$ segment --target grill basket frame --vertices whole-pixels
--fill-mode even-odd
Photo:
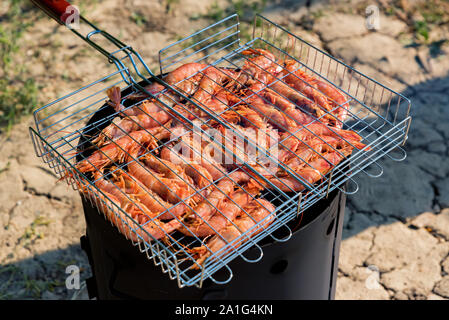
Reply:
[[[190,268],[195,259],[179,244],[168,244],[161,240],[145,241],[142,235],[146,233],[151,237],[128,213],[115,203],[82,173],[74,165],[79,159],[80,138],[84,139],[89,131],[97,131],[110,123],[117,113],[112,113],[103,119],[85,124],[100,108],[107,108],[105,91],[114,86],[124,87],[123,91],[137,92],[143,91],[150,95],[143,86],[156,80],[171,89],[224,125],[230,125],[220,114],[213,114],[205,107],[154,76],[138,54],[128,46],[123,46],[110,54],[110,62],[116,63],[117,71],[106,76],[36,110],[34,114],[36,127],[29,129],[37,155],[75,190],[83,189],[92,206],[102,208],[106,219],[113,217],[122,233],[165,273],[172,279],[177,281],[178,287],[195,286],[201,288],[203,281],[208,278],[218,284],[225,284],[232,279],[232,271],[227,264],[240,255],[247,262],[256,262],[263,258],[263,250],[256,242],[270,234],[275,241],[289,241],[291,234],[279,240],[273,233],[280,228],[287,228],[286,224],[335,190],[350,194],[357,192],[358,186],[353,177],[361,172],[372,177],[379,177],[383,171],[378,160],[384,157],[397,161],[405,160],[406,154],[402,146],[406,141],[411,119],[409,114],[411,103],[409,99],[361,73],[290,32],[281,26],[260,15],[255,16],[252,39],[245,42],[242,38],[242,33],[237,15],[232,15],[166,47],[159,52],[159,67],[162,75],[182,64],[189,62],[206,62],[213,66],[239,68],[247,59],[241,54],[243,50],[254,47],[267,49],[279,57],[288,57],[296,60],[302,70],[346,93],[350,107],[349,118],[345,123],[345,129],[353,130],[363,137],[367,147],[355,151],[336,166],[317,185],[310,185],[296,174],[295,178],[306,186],[306,192],[290,194],[277,190],[271,194],[278,200],[284,199],[283,203],[276,208],[274,221],[262,231],[261,221],[220,250],[212,254],[195,272]],[[214,279],[213,275],[220,269],[227,269],[229,276],[224,280]],[[256,248],[260,254],[255,258],[245,257],[245,252],[250,248]],[[244,160],[241,167],[252,170]],[[90,32],[87,39],[101,32]],[[138,64],[143,64],[145,73],[140,71]],[[200,125],[209,126],[208,119]],[[176,113],[173,109],[167,106],[168,111]],[[348,190],[342,187],[348,184]],[[199,125],[198,130],[204,132]]]

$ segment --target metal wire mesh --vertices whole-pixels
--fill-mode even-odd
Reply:
[[[260,15],[255,18],[252,41],[241,42],[238,17],[233,15],[169,46],[159,52],[161,76],[189,62],[207,64],[191,76],[166,88],[152,98],[164,112],[177,121],[176,126],[147,112],[140,88],[153,82],[144,78],[139,84],[129,77],[130,72],[123,64],[117,65],[118,71],[41,108],[35,112],[36,129],[30,128],[37,155],[103,213],[108,220],[149,258],[181,286],[200,286],[207,277],[218,283],[226,283],[233,277],[228,262],[239,256],[247,262],[258,262],[262,257],[262,250],[256,243],[269,235],[276,241],[287,241],[292,233],[286,225],[335,189],[352,194],[359,188],[352,177],[360,172],[374,177],[382,174],[382,167],[376,161],[385,155],[397,161],[406,157],[401,145],[405,142],[411,119],[409,115],[410,103],[408,99],[360,73]],[[243,97],[215,82],[232,102],[217,99],[222,108],[218,111],[188,91],[196,76],[214,81],[209,72],[213,70],[219,75],[235,69],[245,74],[244,65],[264,71],[245,51],[254,48],[263,48],[279,59],[271,62],[285,68],[279,61],[289,60],[295,63],[295,69],[276,77],[268,86],[264,84]],[[296,77],[305,88],[316,88],[310,79],[316,79],[330,88],[339,89],[347,98],[308,123],[301,123],[263,94],[269,90],[290,102],[290,97],[280,90],[287,82],[287,77]],[[275,140],[262,152],[258,152],[260,140],[231,119],[241,116],[241,105],[253,108],[253,99],[262,99],[272,112],[295,124],[295,129],[286,128],[274,118],[269,120],[272,128],[282,128],[283,134],[280,139],[274,130],[264,132],[263,137]],[[318,171],[303,155],[293,152],[289,143],[302,134],[316,139],[340,160],[337,164],[329,160],[312,144],[302,141],[307,151],[330,169],[319,171],[319,179],[310,181],[275,156],[281,150],[289,152],[308,169]],[[339,123],[334,113],[344,106],[349,106],[343,129],[336,126],[327,127],[331,134],[350,146],[351,152],[347,154],[311,129],[330,122]],[[207,219],[195,214],[200,206],[216,213],[229,231],[239,231],[239,236],[228,238]],[[116,120],[130,110],[136,110],[158,124],[154,129],[148,129],[136,118],[128,117],[127,122],[135,132],[127,132]],[[205,156],[201,146],[191,143],[198,136],[205,140],[212,153],[222,152],[222,157],[232,159],[232,165],[218,163],[213,156]],[[123,109],[116,111],[106,101],[105,91],[124,86],[120,99]],[[217,249],[212,246],[212,238],[199,236],[189,222],[190,218],[206,230],[212,230],[215,243],[222,243]],[[300,193],[267,166],[268,162],[303,187]],[[267,207],[267,200],[280,204],[259,220],[255,219],[254,208]],[[239,211],[240,222],[245,221],[249,227],[243,230],[237,220],[228,218],[221,206],[224,202],[229,210]],[[356,132],[365,146],[357,148],[352,140],[342,134],[342,129]],[[248,187],[248,180],[240,181],[242,171],[249,175],[253,184],[264,187],[260,194]],[[214,273],[223,268],[229,272],[225,280],[214,279]],[[103,134],[106,127],[113,129],[120,137],[114,140]],[[260,254],[255,258],[247,258],[244,253],[253,246]],[[272,232],[285,227],[289,236],[279,239]],[[114,165],[105,170],[102,164],[91,157],[99,154],[103,162]],[[99,136],[107,145],[100,147],[91,142]],[[175,167],[162,154],[168,154],[177,161]],[[333,101],[328,91],[318,89],[320,94]],[[243,117],[249,126],[258,127],[251,118]],[[297,91],[303,100],[313,102],[306,94]],[[177,188],[181,185],[190,192],[182,195]],[[148,205],[162,208],[154,215]],[[342,188],[348,181],[352,181],[349,191]],[[310,77],[297,78],[297,70]],[[217,176],[212,176],[201,168],[207,168]],[[177,147],[184,148],[183,154],[175,151]],[[80,170],[80,162],[85,166],[89,170]],[[132,55],[127,53],[135,70]],[[130,145],[139,146],[131,152]],[[162,199],[161,193],[172,199]],[[232,193],[226,192],[231,184]],[[163,222],[167,215],[171,220]]]

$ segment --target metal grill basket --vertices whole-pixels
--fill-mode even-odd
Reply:
[[[361,172],[373,177],[381,176],[383,170],[378,160],[386,156],[395,161],[403,160],[406,155],[401,146],[405,143],[411,119],[409,115],[410,101],[402,95],[386,87],[308,43],[279,25],[260,15],[255,16],[252,38],[248,41],[242,39],[238,15],[232,15],[162,49],[159,53],[160,74],[163,75],[188,62],[202,62],[218,67],[239,69],[249,58],[241,53],[248,48],[262,48],[271,52],[277,57],[295,60],[304,72],[341,90],[348,97],[349,113],[343,129],[352,130],[362,137],[366,147],[354,151],[337,165],[316,184],[310,184],[286,166],[268,155],[269,160],[281,167],[304,185],[304,192],[286,192],[273,185],[254,200],[264,198],[278,204],[275,211],[264,220],[256,223],[251,228],[216,252],[211,251],[204,263],[198,263],[189,248],[205,245],[204,239],[194,236],[174,235],[165,240],[153,239],[146,229],[134,219],[95,184],[97,180],[79,171],[75,164],[87,158],[95,149],[89,141],[118,116],[106,102],[105,92],[116,85],[122,88],[122,102],[126,108],[139,107],[139,103],[129,103],[126,98],[133,93],[146,92],[145,85],[158,81],[210,116],[193,121],[186,121],[184,135],[200,133],[207,136],[212,125],[218,123],[226,128],[230,128],[249,145],[257,144],[230,124],[223,113],[213,113],[199,102],[165,83],[162,77],[155,77],[138,53],[82,18],[91,30],[84,35],[74,30],[82,38],[98,48],[117,67],[117,71],[102,78],[35,111],[34,115],[36,128],[29,128],[37,155],[65,181],[89,200],[143,253],[181,286],[201,286],[204,280],[209,278],[216,283],[226,283],[232,279],[232,271],[227,264],[239,256],[247,262],[258,262],[264,254],[257,241],[270,235],[275,241],[288,241],[292,233],[286,224],[325,197],[330,192],[337,189],[348,194],[357,192],[358,186],[353,177]],[[223,173],[223,177],[215,182],[228,178],[234,170],[243,169],[256,175],[267,184],[271,184],[248,164],[248,159],[242,159],[242,153],[226,147],[226,135],[222,135],[222,142],[210,139],[230,156],[238,160],[238,168]],[[140,155],[102,175],[101,179],[111,181],[114,172],[139,159]],[[214,278],[214,273],[223,268],[228,270],[228,278],[219,280]],[[290,236],[278,239],[273,232],[281,228],[286,228]],[[116,48],[112,50],[106,50],[98,44],[98,37]],[[258,248],[258,257],[246,257],[245,252],[250,248]],[[166,107],[167,112],[182,116],[159,97],[155,97]],[[155,153],[174,141],[170,140],[145,153]],[[272,219],[271,225],[263,227],[266,219]],[[235,183],[242,192],[246,192],[239,183]],[[188,199],[179,199],[189,206]],[[234,112],[231,106],[225,112]],[[284,141],[280,140],[277,145],[283,146]],[[261,159],[250,159],[257,163]],[[300,130],[308,130],[307,125]]]

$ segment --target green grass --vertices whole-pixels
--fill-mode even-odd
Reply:
[[[8,79],[0,79],[0,127],[6,127],[6,131],[9,132],[13,124],[17,123],[22,116],[31,114],[33,110],[38,104],[37,94],[38,90],[37,86],[34,80],[32,78],[23,80],[18,78],[11,81]]]
[[[254,16],[257,13],[261,13],[266,7],[267,0],[254,0],[250,1],[240,0],[228,0],[225,6],[220,6],[216,0],[210,7],[207,14],[201,15],[195,15],[190,17],[191,20],[205,19],[210,20],[211,23],[219,21],[233,14],[237,14],[239,17],[240,26],[239,24],[239,37],[241,41],[246,42],[251,40],[253,27],[252,25]],[[203,33],[196,37],[192,37],[190,41],[186,41],[182,44],[184,47],[188,47],[205,38],[211,35],[216,31],[210,29],[210,34]],[[219,45],[227,45],[227,41],[223,41]],[[209,44],[203,42],[201,46],[206,46]],[[234,37],[228,39],[229,42],[233,41]],[[178,40],[184,38],[184,35],[178,39]],[[216,40],[218,39],[211,39],[211,42]]]
[[[3,16],[0,16],[1,23],[0,28],[0,68],[1,72],[0,87],[0,130],[9,133],[12,125],[18,122],[22,116],[30,114],[37,105],[38,88],[34,80],[28,76],[26,68],[20,63],[16,63],[16,57],[24,53],[20,52],[19,41],[28,28],[32,25],[29,18],[32,4],[28,1],[22,0],[8,0],[9,8]]]
[[[220,20],[226,17],[235,13],[238,14],[241,21],[252,22],[252,17],[257,13],[261,13],[265,8],[268,0],[255,0],[251,1],[245,0],[228,0],[225,7],[220,7],[216,1],[212,4],[207,14],[200,16],[196,16],[192,17],[193,19],[202,18],[207,18],[216,21]]]
[[[10,163],[11,164],[9,160],[6,165],[2,168],[0,168],[0,174],[2,174],[4,172],[8,171],[10,167]]]
[[[54,292],[55,290],[55,288],[61,287],[65,287],[65,281],[59,280],[54,280],[47,283],[47,288],[50,292]]]
[[[19,238],[19,242],[21,242],[24,247],[27,247],[32,243],[39,239],[43,239],[45,234],[41,231],[38,232],[37,227],[42,226],[48,226],[52,221],[47,219],[46,217],[39,215],[34,220],[29,226],[25,228],[23,235]]]
[[[429,36],[430,28],[429,24],[425,21],[414,21],[414,28],[415,36],[418,40],[425,41],[425,42],[429,40]]]
[[[434,1],[427,1],[423,4],[421,8],[420,7],[421,14],[426,22],[426,23],[438,25],[438,24],[442,24],[448,21],[449,12],[445,11],[449,8],[447,0],[446,2],[446,7],[442,6],[444,3],[444,1],[432,0]]]
[[[422,46],[426,46],[430,49],[432,56],[436,56],[441,52],[440,48],[442,44],[446,43],[447,39],[447,34],[439,39],[435,39],[436,31],[440,28],[449,25],[449,0],[408,1],[408,5],[404,8],[399,0],[384,0],[379,5],[381,12],[388,16],[393,16],[401,20],[407,24],[409,28],[409,33],[412,37],[411,44],[408,38],[399,39],[402,43],[405,39],[404,45]],[[356,11],[360,14],[364,16],[366,6],[371,2],[365,1],[359,4]]]
[[[413,10],[417,13],[419,18],[413,19],[413,25],[412,27],[415,34],[416,39],[418,43],[427,45],[431,45],[430,41],[432,31],[436,28],[442,25],[449,23],[449,1],[437,0],[431,0],[420,4]]]
[[[53,277],[49,279],[45,277],[41,279],[32,279],[17,266],[13,264],[9,265],[0,265],[0,300],[15,299],[38,299],[42,298],[42,294],[46,291],[54,292],[58,289],[65,289],[65,280],[66,274],[64,273],[65,267],[61,265],[60,271],[57,277]]]
[[[133,11],[130,17],[132,22],[133,21],[138,27],[143,26],[148,22],[148,18],[147,20],[146,16],[139,12],[135,11],[134,13]]]
[[[3,281],[0,282],[0,300],[10,299],[13,297],[12,296],[9,291],[10,287],[14,282],[14,278],[20,271],[20,269],[13,265],[9,265],[5,266],[4,265],[0,265],[0,277],[1,275]]]
[[[180,0],[165,0],[166,9],[167,13],[170,13],[175,5],[179,4],[180,2]]]
[[[47,283],[41,280],[28,279],[26,275],[25,277],[24,286],[26,292],[34,298],[40,298],[43,291],[47,290]]]
[[[415,39],[416,45],[425,45],[429,46],[432,45],[431,40],[433,31],[438,27],[449,23],[449,0],[430,0],[414,3],[410,2],[408,7],[405,9],[400,5],[399,1],[390,1],[389,5],[381,9],[388,15],[395,15],[399,17],[407,23]]]

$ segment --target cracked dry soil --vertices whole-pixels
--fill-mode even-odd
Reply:
[[[403,38],[409,36],[409,28],[399,19],[389,16],[381,16],[381,28],[376,32],[366,31],[364,17],[330,8],[320,1],[307,1],[309,7],[304,7],[301,0],[289,5],[269,3],[263,14],[284,25],[296,34],[393,89],[411,98],[413,119],[405,149],[409,155],[404,162],[396,162],[387,159],[380,162],[384,169],[383,176],[374,179],[360,173],[356,180],[360,188],[357,194],[348,197],[340,256],[336,299],[449,299],[449,139],[449,46],[445,43],[437,57],[428,56],[424,64],[420,48],[403,44]],[[35,154],[27,129],[32,123],[32,119],[26,119],[15,126],[8,137],[1,135],[0,143],[0,299],[87,299],[85,291],[68,290],[65,286],[66,267],[73,264],[80,267],[82,281],[90,276],[90,268],[79,244],[79,237],[84,234],[85,225],[79,196],[42,164]],[[169,14],[156,2],[103,1],[101,6],[92,7],[92,13],[105,30],[116,30],[123,42],[133,44],[152,65],[157,61],[155,51],[176,39],[180,26],[191,32],[210,22],[199,19],[192,21],[187,18],[194,13],[207,13],[212,1],[188,1],[192,6],[175,6]],[[41,43],[57,42],[63,55],[51,54],[43,47],[38,58],[30,57],[31,73],[44,87],[40,93],[43,101],[50,101],[96,79],[112,69],[93,51],[83,51],[86,45],[63,28],[53,31],[54,23],[41,18],[24,37],[23,51],[34,49]],[[128,18],[135,8],[150,19],[156,14],[159,19],[177,21],[177,25],[137,26]],[[317,11],[321,10],[312,23],[305,25],[303,17]],[[71,71],[68,77],[60,72],[65,68]],[[44,73],[41,65],[54,66]]]

